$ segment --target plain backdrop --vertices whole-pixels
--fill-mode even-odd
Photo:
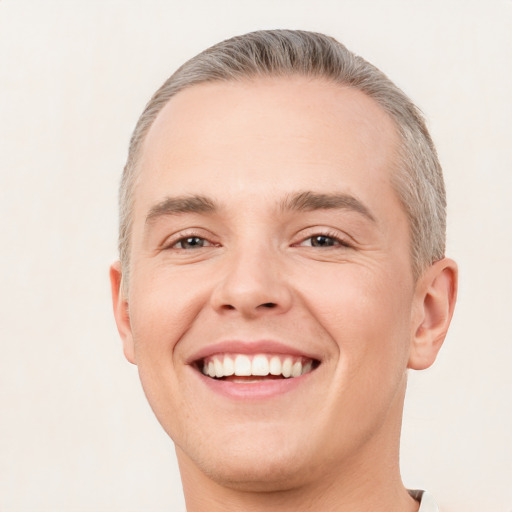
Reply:
[[[434,368],[410,375],[403,430],[401,459],[404,482],[408,487],[430,489],[446,512],[510,512],[512,508],[512,150],[512,0],[455,1],[199,0],[176,1],[140,0],[0,0],[0,512],[136,512],[182,511],[184,506],[173,447],[146,404],[135,368],[125,361],[111,311],[108,266],[116,257],[118,179],[126,157],[129,137],[140,112],[152,93],[182,62],[221,39],[261,28],[300,28],[329,33],[385,71],[424,110],[444,168],[449,200],[448,254],[460,264],[460,295],[452,327]]]

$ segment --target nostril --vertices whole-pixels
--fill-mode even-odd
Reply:
[[[261,304],[262,307],[269,308],[273,308],[277,306],[277,304],[273,303],[272,303],[268,302],[270,303],[265,303]]]

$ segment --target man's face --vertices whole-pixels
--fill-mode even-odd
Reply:
[[[306,78],[282,78],[239,83],[213,83],[192,87],[176,95],[158,116],[145,141],[135,196],[128,300],[131,331],[125,342],[125,352],[138,366],[143,387],[157,418],[176,443],[180,466],[198,468],[216,481],[244,486],[285,482],[299,482],[331,472],[343,464],[365,463],[387,444],[397,442],[411,335],[414,283],[411,272],[408,221],[390,182],[397,144],[394,124],[373,101],[358,91]],[[227,375],[221,378],[205,375],[203,371]]]

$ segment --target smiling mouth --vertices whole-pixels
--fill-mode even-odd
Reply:
[[[253,355],[230,353],[216,354],[196,361],[195,367],[206,376],[213,379],[244,383],[253,382],[259,382],[263,380],[296,378],[313,371],[319,366],[320,362],[314,359],[298,356],[274,354],[257,354]]]

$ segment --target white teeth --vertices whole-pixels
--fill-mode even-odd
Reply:
[[[291,358],[287,357],[284,361],[282,365],[282,374],[285,378],[289,378],[291,376],[292,372],[292,367],[293,363]]]
[[[312,362],[310,361],[304,365],[302,369],[302,373],[300,374],[304,374],[310,372],[312,369]]]
[[[224,366],[222,362],[219,359],[215,358],[214,361],[214,365],[215,375],[218,379],[219,378],[224,376]]]
[[[297,377],[301,375],[302,373],[302,363],[299,361],[298,361],[294,363],[292,367],[292,372],[291,376],[293,377]]]
[[[235,375],[238,376],[250,376],[252,373],[251,361],[248,356],[242,355],[237,355],[234,363]]]
[[[309,360],[305,360],[301,357],[291,356],[258,354],[253,356],[249,356],[244,354],[221,354],[207,357],[203,362],[202,373],[213,378],[220,378],[232,376],[255,376],[262,377],[270,375],[277,376],[281,375],[286,378],[293,378],[298,377],[312,371],[313,361]]]
[[[234,375],[235,371],[235,369],[234,362],[232,358],[228,356],[224,356],[224,376],[229,376]]]
[[[269,374],[269,362],[266,356],[262,355],[256,355],[252,361],[252,375],[259,376],[265,376]]]
[[[269,368],[269,373],[272,375],[281,375],[282,371],[282,366],[280,358],[276,356],[274,356],[270,359]]]

